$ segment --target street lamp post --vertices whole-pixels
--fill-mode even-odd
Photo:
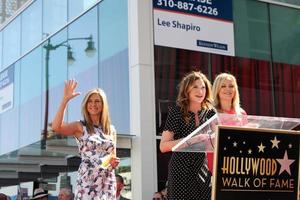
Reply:
[[[48,128],[49,107],[49,69],[50,51],[55,50],[60,47],[63,46],[67,48],[67,55],[68,63],[70,64],[74,62],[75,60],[73,56],[72,48],[71,47],[67,42],[73,40],[88,40],[86,49],[85,50],[87,56],[90,57],[94,55],[96,51],[93,39],[91,34],[89,37],[70,38],[56,45],[52,45],[51,41],[49,38],[47,42],[43,47],[46,51],[45,60],[45,89],[46,87],[45,96],[45,109],[44,124],[42,136],[43,136],[41,144],[43,149],[45,147],[47,138]]]
[[[42,143],[42,147],[45,147],[47,137],[48,127],[48,122],[49,104],[49,71],[49,67],[50,49],[47,47],[51,46],[50,39],[49,39],[47,43],[48,44],[43,47],[46,49],[45,62],[45,78],[46,76],[45,85],[46,89],[45,94],[45,110],[44,123],[43,136]]]

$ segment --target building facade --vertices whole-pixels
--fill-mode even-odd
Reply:
[[[227,56],[216,54],[154,45],[152,0],[87,1],[55,0],[32,0],[13,18],[1,27],[0,36],[0,156],[0,191],[25,182],[47,182],[50,190],[52,184],[57,186],[49,192],[56,196],[60,185],[60,181],[47,180],[54,177],[64,177],[58,180],[67,180],[70,175],[70,185],[76,177],[76,145],[73,138],[58,137],[50,130],[50,125],[61,99],[65,79],[75,78],[79,82],[78,91],[84,94],[88,89],[102,87],[108,96],[112,121],[118,131],[118,154],[121,158],[121,165],[118,172],[126,176],[128,196],[133,199],[151,199],[153,192],[162,189],[165,185],[169,154],[160,154],[158,146],[169,106],[175,102],[178,83],[185,74],[192,70],[201,70],[212,81],[218,73],[227,71],[236,76],[239,85],[242,106],[248,114],[300,118],[300,109],[296,104],[300,99],[300,42],[299,37],[300,3],[290,0],[282,1],[232,0],[234,30],[235,56]],[[81,96],[69,103],[67,114],[68,121],[81,119],[80,106],[83,97]]]

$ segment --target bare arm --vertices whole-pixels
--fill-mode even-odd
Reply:
[[[120,164],[120,160],[117,156],[116,147],[117,149],[117,134],[115,129],[113,127],[112,136],[113,142],[115,143],[115,147],[112,153],[110,160],[110,164],[114,170],[117,166],[118,168],[119,162]]]
[[[173,147],[183,139],[174,140],[174,133],[170,131],[163,131],[162,136],[160,143],[160,151],[163,153],[167,152],[172,151],[172,147]]]
[[[162,153],[168,152],[173,150],[171,149],[176,145],[182,140],[185,138],[177,139],[178,140],[174,140],[173,134],[174,136],[174,133],[170,131],[164,131],[162,134],[162,138],[160,142],[160,149]],[[208,136],[210,135],[205,133],[206,134],[199,134],[191,138],[188,142],[184,143],[184,147],[197,143],[208,140],[211,137],[211,139],[214,139],[214,133],[213,136]]]
[[[75,90],[77,86],[77,82],[74,80],[69,80],[65,82],[64,93],[61,103],[56,114],[52,123],[52,128],[54,132],[64,135],[73,135],[77,137],[81,136],[82,132],[82,126],[79,122],[63,123],[65,111],[68,103],[71,99],[81,94],[77,92],[75,92]]]
[[[115,144],[115,147],[113,152],[113,156],[116,156],[117,155],[116,151],[117,145],[117,134],[115,128],[113,128],[112,135],[112,139]]]

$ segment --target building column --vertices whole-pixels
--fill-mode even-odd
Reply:
[[[152,194],[157,188],[156,140],[155,110],[154,73],[153,37],[152,12],[152,0],[128,0],[128,19],[129,51],[129,67],[130,89],[130,128],[131,134],[137,135],[132,140],[132,146],[131,155],[132,161],[131,165],[132,179],[132,189],[133,199],[152,199]]]

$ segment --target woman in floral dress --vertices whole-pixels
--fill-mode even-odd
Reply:
[[[82,109],[83,121],[76,121],[68,123],[63,122],[65,111],[69,100],[81,94],[75,91],[78,83],[74,80],[68,80],[65,84],[64,95],[58,110],[52,124],[52,128],[56,133],[68,136],[75,136],[78,146],[80,155],[82,160],[78,172],[77,185],[76,190],[75,199],[94,200],[116,200],[116,182],[114,170],[119,164],[119,160],[116,156],[116,132],[114,128],[110,123],[107,99],[105,93],[100,89],[94,89],[89,91],[84,98],[82,104]]]

